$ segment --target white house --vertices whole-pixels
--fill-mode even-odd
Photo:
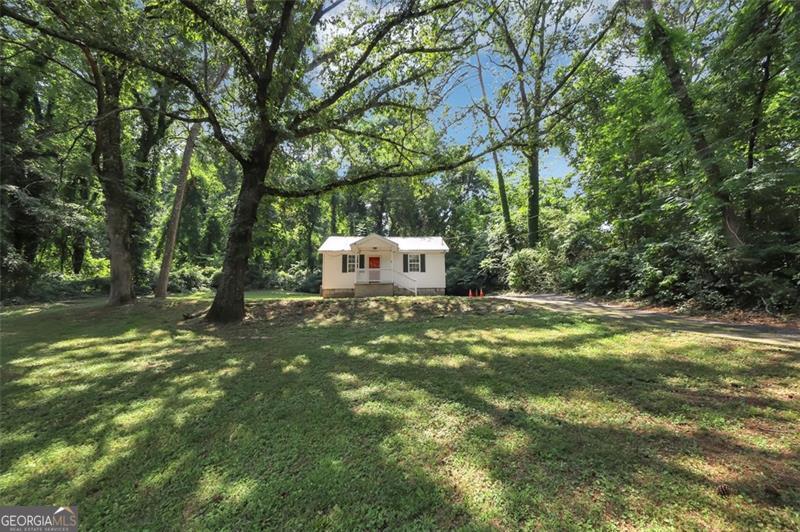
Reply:
[[[444,295],[446,285],[445,268],[445,254],[449,249],[441,237],[384,237],[374,233],[365,237],[351,236],[332,236],[326,239],[318,250],[322,256],[322,281],[320,293],[324,297],[362,297],[384,295]]]

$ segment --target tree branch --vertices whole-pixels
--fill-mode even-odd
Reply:
[[[382,178],[402,178],[423,176],[439,172],[453,170],[477,160],[495,151],[507,147],[515,137],[531,125],[525,124],[512,131],[503,139],[490,145],[481,151],[467,155],[459,159],[441,162],[407,170],[397,170],[399,163],[392,164],[379,169],[368,171],[362,174],[357,174],[316,187],[294,190],[272,186],[262,185],[262,191],[267,195],[291,198],[299,198],[317,195],[332,191],[340,188]]]
[[[265,95],[272,80],[275,58],[282,41],[288,29],[292,11],[294,7],[294,0],[284,0],[283,7],[279,24],[272,36],[269,48],[266,55],[265,78],[263,82],[263,91]],[[262,85],[258,86],[261,90]]]
[[[437,4],[420,11],[404,11],[386,21],[383,26],[375,34],[359,57],[351,67],[345,76],[343,83],[326,98],[297,115],[292,124],[295,128],[300,123],[334,104],[351,90],[370,77],[386,68],[389,64],[400,56],[416,53],[434,53],[459,50],[461,46],[443,47],[426,47],[420,46],[400,49],[395,52],[375,66],[360,75],[356,76],[361,67],[369,58],[379,43],[395,28],[404,23],[450,7],[463,0],[451,0],[440,4]]]
[[[567,72],[543,98],[540,106],[544,108],[549,102],[573,76],[600,42],[614,25],[617,16],[622,7],[627,4],[627,0],[619,0],[612,9],[607,23],[577,60],[571,66]]]
[[[232,45],[238,52],[245,64],[245,69],[251,77],[254,83],[258,83],[259,75],[252,59],[244,46],[241,42],[206,11],[191,0],[179,0],[182,4]]]

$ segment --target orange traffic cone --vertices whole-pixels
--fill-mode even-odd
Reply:
[[[473,293],[471,289],[469,289],[468,296],[468,297],[472,298],[470,297],[473,297]]]
[[[485,296],[484,291],[481,287],[480,293],[480,297],[484,297]]]

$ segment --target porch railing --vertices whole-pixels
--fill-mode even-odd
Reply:
[[[356,273],[356,283],[393,283],[394,281],[393,271],[389,268],[383,268],[379,269],[359,269]]]
[[[417,294],[417,281],[409,276],[403,273],[399,272],[395,272],[395,284],[411,292],[416,296]]]

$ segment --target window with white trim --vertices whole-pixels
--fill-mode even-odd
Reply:
[[[408,272],[420,272],[420,254],[408,254]]]
[[[356,272],[357,256],[355,255],[347,255],[347,272]]]

